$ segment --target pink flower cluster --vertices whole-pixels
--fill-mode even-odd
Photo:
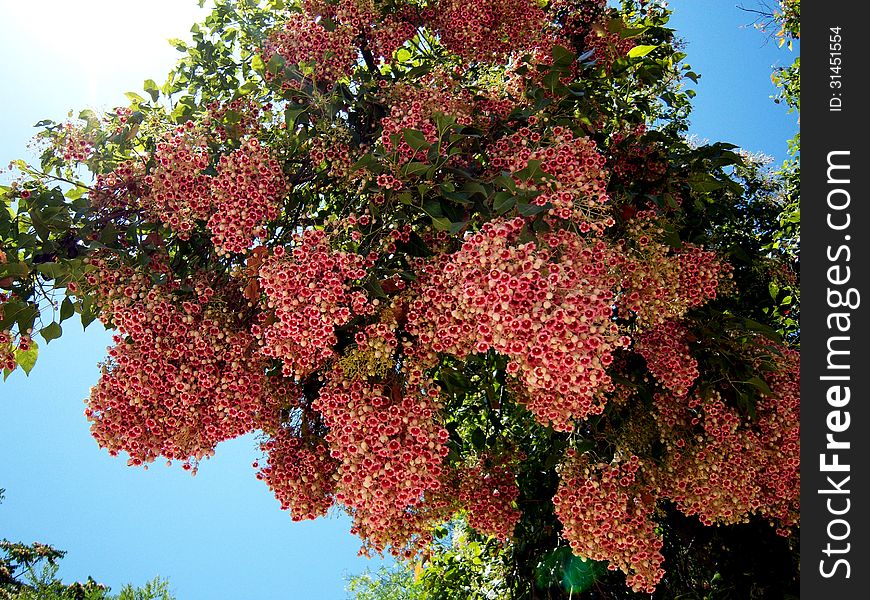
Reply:
[[[651,211],[640,211],[628,225],[628,239],[633,239],[634,246],[630,250],[626,240],[621,241],[624,279],[622,292],[618,303],[623,317],[633,312],[644,326],[650,326],[681,317],[689,310],[716,298],[720,284],[730,277],[730,266],[719,261],[715,253],[685,242],[676,251],[657,239],[664,231],[657,225],[655,213]]]
[[[624,38],[617,32],[608,32],[606,23],[597,28],[595,28],[586,35],[585,41],[585,45],[587,49],[593,50],[593,57],[598,65],[608,73],[612,71],[613,65],[618,59],[626,57],[628,53],[635,45],[634,39],[628,38]]]
[[[427,22],[437,32],[442,45],[465,60],[489,62],[503,60],[520,45],[530,47],[545,28],[545,15],[535,0],[481,0],[474,2],[459,0],[439,0],[426,17]]]
[[[358,52],[354,42],[355,30],[349,25],[337,24],[331,32],[312,16],[308,14],[293,13],[287,20],[281,29],[275,30],[267,37],[263,50],[263,59],[267,64],[276,56],[281,57],[289,66],[296,67],[306,65],[311,69],[310,77],[318,83],[330,85],[352,72]],[[278,78],[282,86],[288,89],[301,86],[302,79]],[[273,79],[275,76],[268,68],[265,73],[267,79]]]
[[[71,123],[64,123],[61,127],[59,138],[59,150],[64,161],[76,163],[80,163],[88,160],[94,152],[94,141],[84,128],[75,126]]]
[[[664,322],[653,329],[636,336],[634,349],[645,359],[650,373],[666,388],[678,397],[685,397],[699,375],[697,360],[692,356],[687,338],[689,333],[685,326],[674,320]]]
[[[367,47],[371,50],[374,57],[381,57],[389,62],[396,50],[415,35],[417,28],[404,18],[401,10],[394,14],[382,15],[377,9],[373,0],[343,0],[333,3],[322,0],[304,0],[303,5],[306,12],[313,17],[324,17],[352,28],[356,35],[365,40]]]
[[[389,115],[381,120],[382,131],[381,142],[387,152],[398,151],[400,163],[415,160],[426,162],[426,154],[424,150],[417,151],[408,144],[402,134],[405,129],[420,131],[429,144],[437,142],[439,132],[434,119],[436,113],[454,116],[458,124],[469,125],[473,122],[473,97],[465,90],[460,90],[452,76],[445,72],[439,71],[421,78],[419,87],[406,84],[398,84],[388,90],[387,98],[391,106]],[[397,136],[395,143],[393,136]]]
[[[601,22],[607,4],[607,0],[551,0],[547,7],[548,15],[560,28],[565,37],[585,37],[593,23]]]
[[[233,327],[230,316],[208,313],[213,290],[202,284],[195,285],[195,296],[188,300],[178,301],[173,293],[181,284],[174,280],[162,285],[154,284],[148,274],[98,257],[91,259],[87,282],[88,292],[99,298],[102,321],[118,330],[98,384],[92,389],[85,414],[92,423],[91,431],[98,443],[112,454],[127,451],[130,464],[141,465],[162,456],[168,459],[184,461],[185,468],[194,467],[197,461],[211,454],[217,443],[248,433],[259,426],[262,413],[271,413],[269,388],[264,373],[264,364],[251,335]],[[150,266],[152,273],[170,275],[164,265],[157,261]]]
[[[371,310],[367,295],[362,289],[352,289],[351,282],[363,279],[370,264],[365,258],[355,254],[332,250],[327,234],[321,230],[309,230],[294,238],[295,246],[288,256],[280,245],[259,269],[259,282],[266,299],[263,322],[253,330],[262,342],[262,355],[283,360],[285,376],[300,378],[319,368],[334,355],[334,347],[337,342],[335,328],[349,322],[354,315],[368,314]]]
[[[264,223],[276,219],[280,213],[283,198],[287,190],[287,183],[280,165],[271,155],[269,150],[253,137],[245,141],[239,149],[221,157],[218,167],[218,174],[212,181],[214,210],[208,222],[208,228],[212,233],[212,240],[218,254],[243,253],[250,249],[256,238],[265,236]]]
[[[468,524],[478,532],[505,541],[511,539],[515,527],[521,515],[519,510],[513,506],[519,496],[519,490],[514,472],[505,461],[495,461],[484,455],[476,463],[461,469],[458,496],[459,503],[468,511]]]
[[[317,168],[323,166],[330,177],[337,179],[341,179],[352,175],[351,168],[354,162],[352,151],[347,139],[339,135],[322,135],[311,140],[310,156],[313,165]]]
[[[706,526],[715,523],[732,524],[746,521],[749,514],[760,509],[758,467],[756,461],[760,458],[761,442],[741,425],[741,418],[735,410],[726,406],[718,394],[706,402],[696,395],[686,400],[662,394],[656,397],[656,418],[668,451],[666,463],[654,478],[662,495],[672,500],[680,511],[688,515],[697,515]]]
[[[611,139],[610,146],[613,157],[613,174],[619,181],[629,184],[636,182],[655,183],[660,183],[668,168],[668,163],[662,155],[662,151],[657,144],[643,139],[646,129],[645,125],[639,125],[626,132],[614,134]],[[657,185],[650,189],[658,189]]]
[[[218,137],[223,141],[230,139],[239,139],[256,134],[260,125],[260,120],[263,110],[271,110],[271,104],[261,107],[253,100],[248,97],[240,97],[226,103],[213,102],[207,107],[208,111],[203,121],[203,127],[213,127]]]
[[[365,540],[365,548],[380,552],[389,546],[394,553],[399,553],[403,547],[410,554],[423,550],[430,538],[424,535],[419,520],[425,499],[440,491],[443,472],[441,464],[447,452],[448,432],[436,423],[435,418],[439,408],[437,388],[429,388],[420,392],[391,376],[384,381],[347,380],[339,369],[333,372],[312,406],[321,413],[330,430],[325,439],[332,449],[332,457],[339,462],[339,478],[335,499],[349,509],[354,519],[354,530]]]
[[[636,592],[653,593],[657,584],[664,576],[662,548],[662,541],[656,533],[652,518],[655,508],[655,500],[638,479],[641,463],[637,456],[631,456],[629,460],[592,464],[583,457],[576,457],[570,449],[567,459],[560,469],[560,485],[553,499],[556,513],[563,526],[562,535],[569,543],[574,553],[585,558],[609,562],[608,568],[622,570],[627,576],[627,585]]]
[[[471,353],[494,350],[511,358],[508,369],[530,391],[529,407],[541,422],[561,431],[572,431],[574,422],[602,411],[604,398],[599,392],[611,383],[606,369],[612,360],[611,352],[629,341],[619,336],[616,326],[611,322],[614,279],[608,269],[609,252],[604,242],[588,243],[580,236],[564,231],[544,236],[545,243],[541,248],[532,242],[521,244],[516,241],[526,222],[521,217],[508,221],[492,221],[466,240],[460,251],[420,266],[418,296],[409,306],[407,331],[417,337],[418,346],[433,356],[442,352],[463,359]]]
[[[98,175],[91,201],[96,208],[108,212],[139,210],[148,219],[165,223],[183,239],[188,238],[199,222],[206,221],[218,254],[246,252],[253,245],[255,238],[264,236],[263,224],[278,217],[287,188],[287,183],[280,165],[266,146],[261,145],[256,138],[248,138],[238,149],[221,157],[217,166],[217,175],[213,177],[204,172],[210,167],[211,159],[206,140],[193,122],[189,121],[168,134],[159,142],[153,156],[156,165],[146,176],[144,164],[127,162],[108,175]]]
[[[261,449],[268,454],[268,464],[257,471],[257,478],[264,481],[280,502],[282,510],[289,510],[293,521],[309,520],[326,515],[334,500],[334,493],[338,477],[336,473],[337,462],[330,456],[329,446],[321,440],[314,438],[309,440],[288,428],[282,426],[275,435],[261,445]]]
[[[212,199],[209,176],[202,173],[210,165],[210,155],[205,141],[196,133],[193,121],[188,121],[185,126],[180,126],[166,135],[163,141],[158,143],[154,155],[156,166],[145,179],[146,185],[150,186],[150,194],[141,198],[141,204],[151,218],[155,218],[168,225],[183,238],[187,238],[196,225],[196,221],[208,219],[212,211]]]
[[[124,161],[108,174],[97,174],[89,199],[91,206],[98,211],[108,215],[134,210],[143,206],[141,201],[143,197],[147,196],[149,188],[145,181],[146,175],[145,163],[137,161]],[[150,206],[146,203],[144,208],[149,217],[157,219],[157,215],[150,212]]]
[[[649,468],[661,496],[669,498],[687,515],[696,515],[707,525],[717,523],[728,524],[744,522],[755,512],[772,520],[783,535],[799,520],[799,360],[796,351],[780,348],[776,371],[767,375],[775,392],[773,396],[762,395],[757,402],[755,419],[745,419],[733,408],[727,406],[719,392],[706,399],[696,394],[686,399],[663,394],[657,396],[655,417],[668,451],[664,463]]]
[[[585,137],[575,137],[571,130],[559,125],[544,134],[532,131],[527,127],[520,128],[517,132],[498,141],[491,155],[491,167],[497,171],[509,171],[518,189],[541,192],[532,202],[540,206],[551,205],[550,214],[556,217],[578,221],[583,230],[595,229],[600,230],[605,226],[612,224],[612,219],[602,214],[601,206],[610,200],[607,194],[608,173],[605,167],[606,159],[597,149],[594,141]],[[541,170],[549,176],[544,182],[536,182],[529,178],[522,178],[516,174],[529,166],[530,161],[538,161]]]

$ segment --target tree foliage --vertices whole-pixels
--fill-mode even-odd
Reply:
[[[163,458],[195,471],[223,439],[261,431],[263,458],[253,466],[294,520],[316,518],[337,505],[350,515],[365,552],[385,552],[424,564],[452,561],[460,579],[489,564],[510,597],[571,594],[570,577],[589,577],[608,598],[636,592],[671,595],[713,578],[717,565],[681,558],[683,548],[712,531],[747,531],[785,558],[798,520],[798,357],[776,330],[797,334],[770,313],[774,283],[789,277],[787,249],[778,242],[782,195],[751,157],[727,142],[694,147],[684,137],[696,78],[667,25],[669,11],[660,3],[628,1],[617,11],[600,0],[503,1],[304,0],[218,1],[210,16],[192,29],[193,42],[171,41],[184,56],[162,86],[149,79],[128,105],[101,116],[85,109],[76,121],[42,123],[40,164],[17,163],[23,177],[4,190],[0,221],[0,356],[7,373],[34,367],[38,336],[50,343],[76,314],[85,326],[97,320],[117,333],[85,411],[98,444],[138,466]],[[467,523],[461,551],[446,551],[444,523]],[[776,585],[794,585],[786,568]],[[611,570],[576,566],[586,560]]]

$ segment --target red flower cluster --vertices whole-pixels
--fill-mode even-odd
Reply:
[[[287,62],[287,66],[302,68],[302,74],[310,77],[319,83],[330,85],[352,72],[357,55],[357,50],[354,44],[354,30],[351,26],[339,24],[331,31],[327,29],[310,14],[293,13],[288,19],[282,28],[272,32],[267,38],[263,50],[263,59],[268,64],[276,55]],[[301,86],[303,78],[279,78],[281,85],[288,89]],[[265,75],[267,79],[275,79],[275,75],[267,68]]]
[[[624,38],[617,32],[608,32],[605,23],[600,26],[592,29],[585,37],[585,47],[593,51],[593,57],[596,61],[597,65],[604,69],[605,72],[610,73],[614,64],[618,59],[626,57],[628,53],[635,45],[634,39],[628,38]]]
[[[430,538],[421,529],[420,516],[424,499],[437,494],[441,487],[442,461],[447,452],[448,432],[434,421],[439,408],[437,388],[430,388],[420,393],[392,378],[386,382],[371,382],[345,379],[340,369],[333,372],[312,406],[322,414],[325,424],[331,429],[325,438],[332,449],[332,457],[339,461],[339,481],[335,496],[337,501],[347,507],[354,518],[354,529],[364,540],[366,547],[381,553],[388,545],[394,553],[410,543],[407,553],[412,554],[424,549]]]
[[[212,180],[214,211],[208,222],[215,248],[218,254],[246,252],[252,246],[256,238],[265,236],[264,224],[278,217],[281,208],[283,197],[287,190],[287,184],[280,165],[271,155],[269,150],[256,139],[249,139],[238,149],[220,158],[217,176]]]
[[[429,144],[437,142],[439,132],[433,116],[437,113],[453,116],[458,124],[469,125],[473,122],[473,97],[465,90],[461,90],[451,75],[442,71],[438,71],[421,78],[420,87],[403,84],[395,85],[385,94],[391,106],[389,115],[381,120],[382,132],[380,140],[386,152],[398,151],[400,164],[411,160],[426,161],[426,151],[416,150],[403,138],[403,130],[408,129],[421,132]]]
[[[627,585],[637,592],[653,593],[657,584],[665,574],[663,568],[662,541],[656,533],[652,518],[656,501],[638,478],[640,462],[636,455],[625,461],[615,461],[610,464],[591,464],[583,457],[576,457],[573,450],[569,450],[567,459],[560,469],[561,479],[558,490],[553,499],[557,516],[563,525],[563,536],[569,543],[574,553],[585,558],[609,562],[608,568],[622,570],[627,576]]]
[[[59,139],[59,150],[64,161],[78,163],[86,161],[90,158],[94,150],[94,141],[90,135],[82,128],[76,126],[71,123],[64,123],[61,128]]]
[[[146,174],[145,162],[137,161],[125,161],[108,174],[98,174],[89,197],[90,204],[96,211],[110,215],[121,212],[138,209],[142,206],[140,200],[148,194],[148,187],[145,182]],[[148,212],[148,203],[146,202],[144,208]],[[154,218],[158,218],[155,213]]]
[[[263,356],[278,358],[283,361],[285,375],[300,378],[322,366],[326,360],[334,356],[334,347],[337,342],[335,327],[346,324],[355,315],[368,314],[371,310],[366,293],[360,289],[352,290],[350,282],[363,279],[370,264],[365,258],[355,254],[332,250],[326,233],[321,230],[310,230],[295,237],[296,245],[288,256],[280,246],[259,268],[259,284],[267,300],[261,324],[253,332],[261,338]]]
[[[150,186],[150,193],[142,197],[140,206],[150,218],[166,223],[184,239],[196,227],[196,221],[208,219],[212,211],[212,197],[210,187],[210,177],[202,173],[210,165],[210,156],[205,140],[198,135],[193,122],[189,120],[185,126],[180,126],[165,136],[164,141],[158,143],[154,155],[156,166],[145,179],[146,185]]]
[[[373,57],[381,57],[389,61],[396,50],[415,35],[416,27],[402,17],[401,12],[384,16],[377,9],[373,0],[340,0],[335,3],[322,0],[304,0],[303,5],[305,12],[314,18],[326,18],[350,27],[360,39],[364,40],[367,48],[372,51]]]
[[[480,533],[506,541],[510,539],[522,513],[513,506],[520,494],[515,475],[509,465],[483,456],[475,464],[461,469],[458,496],[459,503],[468,511],[468,524]]]
[[[436,5],[426,16],[426,20],[438,34],[442,44],[450,51],[466,60],[488,62],[498,62],[506,59],[509,53],[518,49],[518,44],[530,48],[545,28],[545,15],[535,0],[481,0],[474,2],[459,0],[439,0]]]
[[[797,523],[799,516],[799,367],[796,351],[782,349],[777,371],[769,376],[777,394],[773,396],[763,396],[758,400],[755,420],[747,421],[725,403],[717,392],[707,400],[696,395],[684,400],[665,395],[657,395],[655,416],[668,451],[664,465],[650,469],[660,494],[674,501],[678,508],[687,515],[697,515],[707,525],[715,523],[731,524],[747,521],[750,514],[757,513],[776,522],[780,533],[787,534],[787,528]]]
[[[623,288],[618,304],[622,315],[635,314],[642,325],[649,326],[682,316],[691,308],[699,306],[716,297],[721,282],[731,276],[729,265],[721,263],[714,252],[705,250],[692,244],[684,243],[676,251],[657,239],[665,233],[657,224],[655,211],[642,211],[637,213],[628,226],[627,239],[620,242],[622,249],[619,253],[624,275]],[[628,240],[633,240],[634,247],[629,246]]]
[[[156,286],[145,273],[99,258],[93,258],[87,279],[90,293],[98,298],[102,309],[101,319],[118,330],[99,382],[92,390],[85,414],[92,423],[91,431],[98,443],[114,455],[123,450],[130,455],[130,464],[140,465],[152,461],[159,456],[185,461],[185,468],[191,468],[199,460],[211,454],[217,443],[248,433],[259,426],[262,414],[273,412],[263,363],[252,335],[234,328],[229,315],[209,313],[209,303],[214,291],[205,285],[195,284],[193,298],[178,303],[174,293],[182,287],[178,280]],[[155,261],[150,267],[152,273],[170,275],[164,264]]]
[[[699,374],[697,360],[692,356],[687,339],[689,332],[683,325],[676,321],[667,321],[653,329],[635,337],[635,350],[645,358],[648,369],[659,382],[677,397],[685,397]]]
[[[612,360],[611,351],[625,344],[611,320],[615,278],[609,274],[608,263],[609,252],[604,242],[588,243],[581,237],[564,231],[543,236],[546,246],[540,248],[533,243],[519,244],[517,239],[526,223],[521,217],[508,221],[492,221],[466,240],[460,251],[420,266],[418,297],[409,306],[407,329],[430,356],[445,352],[461,359],[473,352],[484,353],[492,349],[511,358],[508,369],[530,392],[529,408],[541,422],[561,431],[572,431],[574,421],[602,411],[604,398],[599,392],[611,382],[605,370]]]
[[[558,126],[542,135],[525,127],[513,134],[498,141],[491,155],[491,167],[498,172],[509,171],[518,189],[541,192],[532,202],[540,206],[551,205],[550,214],[561,219],[578,221],[583,231],[600,230],[614,221],[602,213],[602,205],[609,201],[607,190],[608,173],[605,168],[606,158],[597,151],[595,142],[589,138],[574,136],[570,129]],[[529,167],[530,161],[535,161],[547,176],[541,181],[520,177],[517,173]]]
[[[256,134],[260,124],[262,109],[255,101],[247,97],[241,97],[224,104],[214,102],[208,106],[208,111],[203,121],[203,127],[212,127],[220,139],[224,141],[230,138],[237,139]],[[269,110],[271,106],[266,106],[264,110]]]
[[[336,473],[337,462],[330,456],[329,446],[316,438],[309,440],[288,428],[281,427],[274,436],[262,444],[261,449],[268,454],[268,465],[261,468],[257,474],[257,478],[263,480],[273,492],[281,505],[281,509],[290,511],[292,520],[297,521],[312,519],[326,515],[334,500],[334,493],[338,477]]]

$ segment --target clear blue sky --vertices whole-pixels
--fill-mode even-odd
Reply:
[[[220,445],[216,457],[203,463],[197,476],[158,464],[147,471],[132,468],[96,448],[83,415],[83,400],[99,375],[97,365],[111,339],[96,323],[83,334],[80,325],[68,320],[63,338],[41,348],[39,364],[28,380],[19,371],[0,387],[0,486],[8,490],[0,510],[0,537],[23,541],[42,541],[68,551],[61,573],[68,581],[89,575],[118,589],[125,581],[140,584],[157,574],[170,579],[179,600],[229,600],[238,598],[328,600],[344,599],[344,577],[376,564],[357,557],[358,541],[347,533],[348,520],[339,517],[293,524],[249,466],[257,454],[254,439],[247,437]],[[0,166],[25,155],[33,124],[43,118],[62,119],[70,109],[107,108],[125,103],[123,91],[140,91],[144,78],[161,81],[178,54],[162,40],[173,37],[188,38],[188,26],[203,15],[193,0],[152,0],[146,3],[123,0],[0,0],[0,20],[5,26],[0,41],[0,82]],[[738,10],[733,0],[676,0],[672,24],[687,41],[688,60],[701,75],[692,130],[701,139],[728,141],[783,160],[788,139],[796,130],[796,118],[771,102],[770,66],[790,63],[792,55],[746,25],[752,17]]]

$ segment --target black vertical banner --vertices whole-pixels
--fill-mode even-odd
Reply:
[[[870,219],[868,185],[870,178],[867,145],[868,104],[865,89],[868,70],[866,51],[867,34],[862,16],[866,3],[843,0],[806,0],[802,5],[801,36],[801,366],[801,596],[810,600],[818,598],[845,600],[870,598],[870,533],[866,524],[870,500],[870,403],[870,361],[868,323],[870,292],[866,283],[870,262]]]

